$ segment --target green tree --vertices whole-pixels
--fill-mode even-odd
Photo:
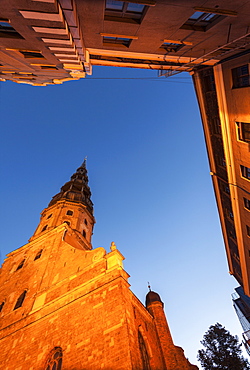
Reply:
[[[201,343],[205,348],[198,351],[198,359],[201,364],[203,369],[208,370],[218,369],[219,370],[243,370],[250,369],[250,365],[248,360],[244,359],[242,355],[241,349],[241,345],[238,340],[237,336],[231,335],[221,324],[217,323],[214,325],[210,326],[208,330],[204,335],[203,339]]]

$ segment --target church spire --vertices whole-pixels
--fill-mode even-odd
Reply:
[[[91,200],[91,193],[90,189],[88,185],[88,178],[86,166],[86,156],[82,164],[71,177],[71,180],[67,182],[61,187],[61,191],[53,197],[48,206],[49,207],[53,205],[57,202],[61,200],[68,200],[74,202],[81,203],[86,206],[89,212],[93,215],[93,204]]]
[[[80,238],[82,247],[85,249],[92,249],[91,238],[95,221],[93,214],[93,204],[91,200],[91,192],[88,183],[88,178],[86,166],[86,157],[81,165],[71,177],[69,181],[62,186],[60,192],[53,197],[48,206],[42,212],[40,222],[34,234],[30,239],[30,241],[56,228],[64,223],[66,223],[73,233]]]

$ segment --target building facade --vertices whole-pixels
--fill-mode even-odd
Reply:
[[[157,370],[196,370],[196,366],[190,364],[185,357],[182,349],[174,345],[163,308],[163,304],[158,294],[151,291],[147,294],[145,307],[129,289],[128,276],[123,267],[123,257],[112,241],[108,254],[103,247],[92,249],[91,240],[94,225],[93,206],[90,197],[85,161],[51,201],[41,214],[41,220],[35,232],[27,244],[9,254],[4,262],[0,272],[0,340],[1,346],[0,367],[10,370],[55,370],[66,369],[71,370],[93,369],[116,370],[120,369]]]
[[[242,287],[238,287],[232,295],[233,304],[234,308],[242,327],[243,331],[243,342],[247,351],[248,355],[250,355],[250,298],[244,294]]]

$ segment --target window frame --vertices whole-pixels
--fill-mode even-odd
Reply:
[[[16,301],[15,305],[13,309],[13,311],[23,306],[23,303],[25,299],[27,292],[27,290],[24,290],[21,294]]]
[[[250,79],[249,68],[249,64],[245,64],[231,69],[232,79],[232,87],[233,89],[240,88],[249,87],[250,85]],[[243,67],[244,68],[247,67],[247,73],[244,73]],[[247,79],[247,83],[243,82],[246,80],[244,79]]]
[[[250,168],[246,166],[240,165],[242,179],[243,178],[247,180],[250,181]]]
[[[237,139],[242,142],[244,142],[248,144],[250,144],[250,123],[246,122],[236,122],[237,135]],[[247,125],[249,126],[248,129],[242,129]],[[245,137],[246,133],[249,135],[249,138],[247,138]]]
[[[248,199],[244,197],[243,198],[244,208],[248,210],[249,212],[250,210],[250,199]]]
[[[182,29],[205,32],[222,20],[226,17],[226,16],[219,14],[210,12],[200,11],[196,10],[186,21],[180,28],[181,29]],[[201,13],[201,15],[195,18],[192,17],[197,13]],[[210,17],[211,15],[211,19],[205,19],[209,17]]]
[[[111,46],[115,47],[119,46],[120,47],[124,47],[129,48],[130,45],[133,39],[128,37],[120,37],[113,35],[115,36],[103,36],[103,45],[106,46]]]
[[[148,10],[149,6],[144,4],[134,2],[124,1],[120,1],[118,2],[122,3],[122,8],[121,10],[117,9],[111,9],[107,7],[107,1],[109,0],[106,0],[105,5],[104,21],[114,21],[119,22],[134,23],[141,24],[142,21],[145,15]],[[141,12],[131,11],[128,10],[129,4],[135,4],[142,5],[144,6]]]

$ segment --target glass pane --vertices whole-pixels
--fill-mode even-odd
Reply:
[[[195,19],[196,20],[200,18],[201,16],[205,14],[205,13],[197,11],[198,12],[196,12],[189,18],[191,19]]]
[[[0,21],[0,27],[5,27],[3,28],[9,27],[7,28],[11,28],[13,27],[9,24],[11,23]]]
[[[55,361],[52,368],[52,370],[57,370],[57,363]]]
[[[128,3],[127,10],[127,11],[139,13],[142,13],[145,7],[145,5],[138,4],[134,3]]]
[[[217,15],[210,13],[205,13],[204,17],[203,15],[203,20],[210,21]]]
[[[107,0],[106,1],[106,9],[117,10],[122,10],[123,8],[124,3],[123,1]]]

